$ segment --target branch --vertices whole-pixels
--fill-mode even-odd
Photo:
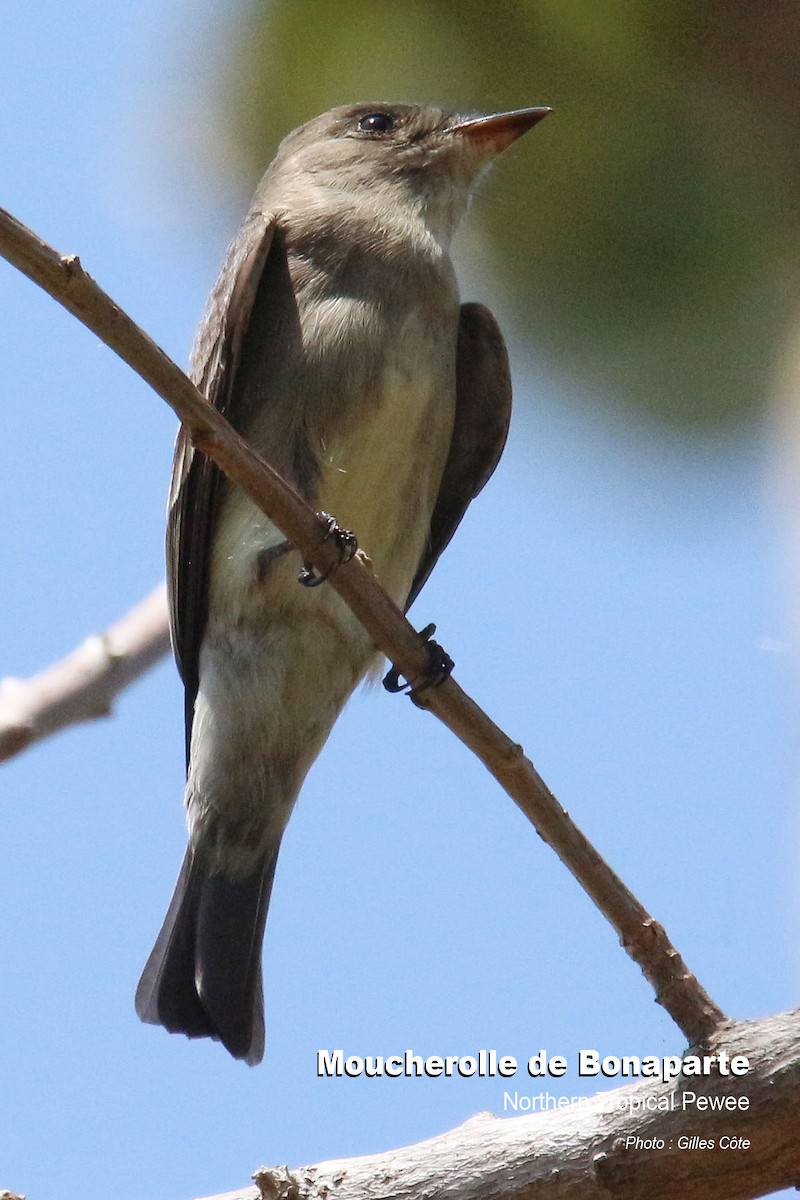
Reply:
[[[746,1076],[683,1077],[668,1083],[649,1081],[606,1092],[552,1112],[502,1119],[483,1112],[449,1133],[412,1146],[370,1157],[331,1161],[294,1170],[263,1168],[254,1175],[257,1185],[208,1200],[409,1200],[433,1196],[462,1200],[657,1200],[673,1200],[678,1195],[700,1200],[744,1200],[800,1184],[800,1010],[758,1022],[725,1024],[711,1039],[710,1052],[747,1056],[751,1068]],[[526,1085],[506,1081],[505,1092],[537,1096],[542,1082]]]
[[[162,584],[103,634],[90,636],[67,657],[26,680],[7,678],[0,680],[0,762],[7,760],[36,742],[72,724],[111,715],[114,700],[120,692],[157,662],[167,651],[169,643],[165,588]]]
[[[363,553],[338,567],[337,551],[323,539],[327,527],[294,490],[263,459],[258,456],[156,344],[85,274],[76,256],[61,256],[0,208],[0,253],[88,326],[162,396],[185,425],[194,446],[216,462],[274,522],[315,568],[331,575],[330,584],[340,594],[380,648],[410,682],[428,667],[418,634],[378,584]],[[570,819],[522,751],[451,678],[420,695],[416,703],[434,713],[463,743],[472,749],[550,845],[614,927],[629,955],[639,964],[663,1005],[692,1043],[704,1041],[725,1017],[720,1008],[713,1002],[670,943],[663,928],[655,922]]]

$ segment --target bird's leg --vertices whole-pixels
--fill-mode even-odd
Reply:
[[[428,664],[425,670],[411,681],[401,682],[401,671],[393,665],[382,680],[383,688],[392,693],[398,693],[405,690],[413,702],[417,703],[421,693],[431,688],[440,686],[450,675],[454,668],[454,662],[440,644],[432,640],[432,636],[436,629],[436,625],[431,623],[418,633],[420,644],[425,647],[428,657]]]
[[[304,563],[298,579],[301,584],[306,587],[315,587],[324,582],[337,567],[353,558],[358,548],[356,536],[352,531],[342,529],[334,517],[324,512],[318,512],[317,516],[326,524],[326,531],[322,539],[323,543],[332,539],[339,553],[339,561],[323,573],[318,573],[312,565]]]

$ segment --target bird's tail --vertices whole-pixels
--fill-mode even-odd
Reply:
[[[233,881],[220,874],[210,874],[200,866],[190,845],[184,859],[169,910],[137,988],[135,1004],[138,1015],[144,1022],[162,1025],[171,1032],[181,1032],[190,1037],[209,1037],[219,1040],[234,1057],[254,1066],[262,1060],[264,1049],[264,1025],[261,968],[261,946],[279,848],[267,854],[258,869],[243,881]]]

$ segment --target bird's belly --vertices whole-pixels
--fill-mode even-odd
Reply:
[[[403,605],[423,553],[452,433],[454,413],[454,383],[448,365],[422,360],[415,369],[386,364],[374,392],[352,406],[345,419],[318,439],[319,477],[314,506],[334,516],[342,527],[354,531],[360,547],[370,558],[379,581],[398,604]],[[346,610],[344,604],[327,588],[307,590],[297,586],[299,554],[278,555],[265,572],[269,549],[284,545],[284,534],[238,489],[230,488],[225,496],[214,539],[210,584],[210,617],[228,622],[258,623],[286,607],[315,612],[324,596],[327,619]]]
[[[403,605],[423,553],[452,431],[454,403],[453,388],[439,372],[423,369],[415,373],[388,366],[383,373],[378,401],[365,406],[346,431],[334,434],[323,448],[318,498],[321,508],[335,516],[341,526],[355,531],[360,546],[370,558],[379,581],[397,603]]]
[[[200,685],[196,703],[190,771],[190,823],[195,837],[223,812],[258,832],[254,845],[284,825],[306,771],[318,753],[347,697],[377,657],[370,637],[332,587],[304,588],[297,581],[302,559],[298,551],[286,552],[284,535],[237,489],[230,489],[219,517],[213,555],[208,623],[200,658]],[[360,546],[371,558],[378,580],[402,606],[422,557],[452,431],[454,399],[452,382],[433,371],[403,372],[387,368],[382,375],[380,391],[342,431],[329,436],[321,458],[320,486],[315,503],[356,533]],[[263,800],[271,795],[268,830]]]

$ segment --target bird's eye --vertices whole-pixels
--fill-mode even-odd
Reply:
[[[367,114],[360,118],[358,122],[358,129],[366,133],[383,134],[392,130],[395,125],[395,119],[390,113],[382,111],[379,111]]]

